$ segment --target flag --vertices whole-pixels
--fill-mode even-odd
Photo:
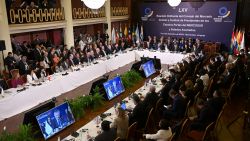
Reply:
[[[239,52],[241,49],[245,49],[245,32],[243,30],[242,34],[241,41],[239,49]]]
[[[118,43],[120,38],[118,29],[116,27],[116,43]]]
[[[132,34],[132,38],[131,36],[133,43],[137,42],[134,40],[136,40],[135,37],[135,26],[133,24]]]
[[[145,40],[144,39],[144,38],[143,25],[141,25],[141,29],[140,36],[141,41]]]
[[[120,23],[119,36],[121,39],[123,36],[123,35],[121,23]]]
[[[126,39],[128,35],[128,33],[127,24],[126,26],[125,24],[124,35]]]
[[[111,40],[114,45],[116,42],[116,38],[115,29],[113,26],[112,33],[111,37],[112,35]]]
[[[232,54],[234,50],[235,36],[234,30],[233,30],[231,38],[231,42],[230,49],[230,54]]]
[[[136,29],[135,34],[136,38],[136,42],[139,42],[140,38],[139,30],[138,23]]]

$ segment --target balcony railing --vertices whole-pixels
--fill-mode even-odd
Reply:
[[[11,24],[15,24],[32,23],[47,22],[60,21],[65,20],[64,9],[62,8],[53,8],[49,9],[10,9],[9,12],[9,23]]]
[[[99,8],[98,10],[93,10],[89,8],[73,8],[73,19],[87,19],[96,18],[100,18],[105,17],[105,7],[101,7],[103,8]]]
[[[128,7],[113,7],[112,6],[111,11],[112,16],[127,16],[129,14]]]

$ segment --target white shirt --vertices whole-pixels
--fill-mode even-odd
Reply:
[[[152,139],[158,141],[168,141],[171,136],[172,136],[172,132],[170,128],[167,130],[157,130],[159,131],[155,134],[146,134],[146,139]]]
[[[38,79],[35,73],[33,73],[32,76],[28,74],[27,77],[27,83],[32,83],[36,80],[38,80]]]
[[[203,82],[203,84],[206,88],[209,84],[209,78],[208,74],[206,74],[201,76],[200,77],[200,78]]]

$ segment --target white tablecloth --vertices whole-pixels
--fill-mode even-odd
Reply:
[[[162,52],[158,52],[160,51],[153,52],[148,50],[145,50],[141,51],[135,51],[136,55],[136,60],[140,60],[140,59],[142,56],[152,58],[154,58],[155,55],[156,57],[157,58],[161,60],[161,64],[168,64],[170,65],[175,64],[182,60],[186,55],[178,53]]]
[[[7,90],[12,93],[6,95],[5,97],[0,99],[0,121],[18,114],[30,109],[54,97],[60,96],[62,94],[70,91],[105,74],[112,71],[131,63],[136,60],[140,60],[140,56],[149,56],[151,57],[156,56],[162,60],[162,64],[169,64],[167,60],[171,60],[171,64],[178,61],[182,60],[183,56],[184,55],[178,54],[165,53],[145,51],[129,51],[124,54],[119,54],[115,57],[111,57],[111,59],[103,61],[102,60],[98,61],[100,63],[82,68],[80,71],[71,72],[70,71],[68,75],[64,76],[60,74],[52,77],[52,81],[48,81],[44,83],[40,86],[32,87],[34,86],[29,86],[29,88],[23,92],[17,93],[15,89]],[[174,56],[176,57],[169,57]]]

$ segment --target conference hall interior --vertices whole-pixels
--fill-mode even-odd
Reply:
[[[248,141],[250,137],[250,55],[250,17],[250,0],[0,0],[0,141]]]

